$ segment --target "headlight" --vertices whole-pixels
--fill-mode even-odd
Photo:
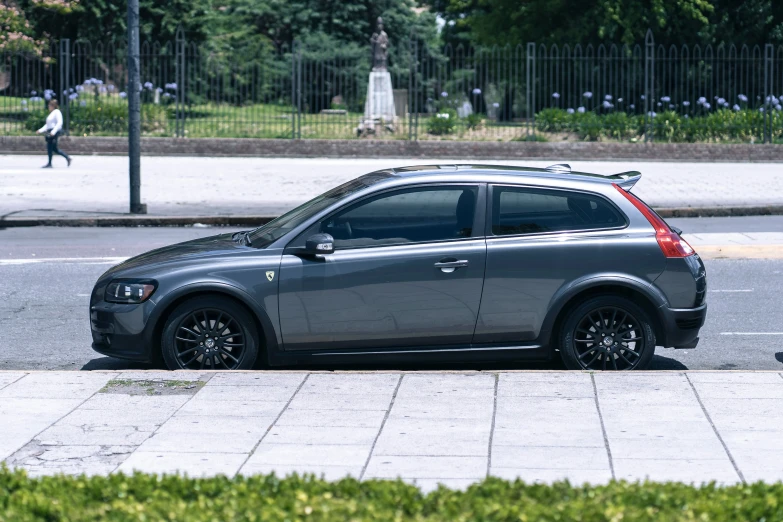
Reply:
[[[149,298],[155,290],[157,286],[157,282],[150,280],[114,280],[106,287],[104,300],[111,303],[134,304],[143,302]]]

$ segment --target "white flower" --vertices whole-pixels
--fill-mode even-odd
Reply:
[[[584,92],[583,95],[585,98],[590,99],[592,98],[593,94],[592,92],[586,91],[588,92]]]
[[[567,111],[568,114],[574,114],[574,112],[575,112],[573,108],[568,108]]]
[[[445,119],[449,119],[449,114],[447,113],[440,113],[436,114],[437,119],[438,118]]]
[[[622,103],[623,102],[623,98],[618,98],[617,101],[618,103]]]
[[[581,113],[585,113],[585,107],[581,106],[577,108],[577,112]]]

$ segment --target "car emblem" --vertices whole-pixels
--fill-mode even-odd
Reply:
[[[267,271],[266,274],[267,279],[271,282],[273,279],[275,274],[274,271]]]

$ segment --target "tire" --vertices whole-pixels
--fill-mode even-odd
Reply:
[[[164,325],[161,341],[162,357],[169,370],[244,370],[252,368],[258,356],[259,335],[254,319],[246,309],[231,298],[219,296],[203,296],[190,299],[180,304],[171,312]]]
[[[648,313],[628,299],[618,296],[602,296],[589,299],[577,306],[569,312],[565,319],[559,341],[560,354],[566,367],[571,370],[644,370],[651,362],[655,347],[655,335]]]

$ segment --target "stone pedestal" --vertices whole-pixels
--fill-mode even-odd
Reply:
[[[390,73],[387,71],[372,71],[370,74],[362,124],[359,126],[365,130],[374,129],[376,124],[393,125],[396,118],[394,98]]]

